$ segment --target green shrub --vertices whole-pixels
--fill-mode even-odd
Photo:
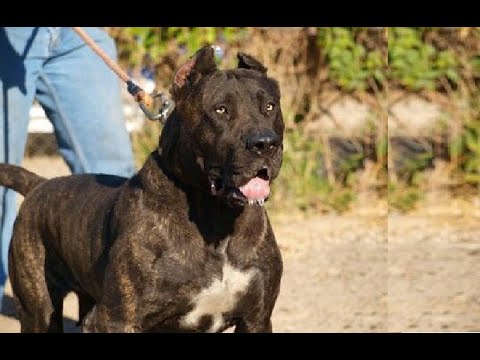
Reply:
[[[321,48],[324,53],[329,72],[329,79],[343,89],[347,91],[358,90],[365,90],[371,87],[371,81],[375,80],[378,86],[382,87],[385,79],[386,58],[380,49],[382,44],[377,44],[378,48],[370,51],[368,51],[364,45],[355,40],[359,33],[365,31],[365,28],[348,28],[334,27],[332,28],[321,28],[318,32],[318,42]]]
[[[464,171],[464,179],[466,183],[480,184],[480,119],[476,119],[476,120],[468,122],[465,126],[463,134],[457,141],[458,152],[463,153],[462,161],[460,165],[462,170]]]
[[[388,44],[388,55],[389,77],[394,84],[398,84],[409,90],[415,91],[424,90],[434,90],[440,86],[441,79],[447,79],[453,83],[457,83],[459,79],[459,64],[453,51],[449,49],[444,50],[440,50],[436,48],[430,43],[423,40],[425,30],[421,28],[400,28],[394,27],[389,29]]]
[[[401,183],[396,183],[396,184],[389,182],[388,187],[388,200],[389,208],[398,210],[402,212],[407,212],[415,209],[418,202],[421,198],[421,191],[415,186],[409,186],[405,184]]]

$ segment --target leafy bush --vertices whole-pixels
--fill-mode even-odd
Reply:
[[[458,150],[464,155],[461,163],[461,167],[464,172],[464,179],[467,183],[480,184],[480,119],[477,119],[466,124],[462,136],[458,139],[457,144]]]
[[[435,90],[440,84],[441,79],[447,79],[455,84],[459,79],[459,64],[453,51],[449,49],[444,50],[440,50],[436,48],[430,43],[424,41],[422,37],[424,32],[421,28],[391,28],[389,32],[388,43],[389,63],[389,72],[390,80],[395,84],[399,84],[409,90],[416,91],[424,89],[431,90]]]
[[[480,108],[478,100],[480,93],[479,89],[480,71],[480,28],[390,28],[388,42],[389,68],[388,74],[389,88],[406,92],[413,92],[435,103],[443,112],[443,120],[434,131],[436,137],[441,140],[436,146],[436,154],[430,154],[423,159],[411,159],[411,172],[421,179],[423,172],[421,168],[424,162],[432,160],[432,164],[443,164],[441,168],[436,169],[432,172],[440,177],[439,182],[434,179],[431,183],[442,184],[442,188],[448,188],[454,193],[461,188],[461,193],[466,193],[468,186],[478,186],[480,182]],[[417,184],[395,183],[394,195],[389,198],[390,206],[405,209],[411,208],[421,197],[417,195],[428,190]],[[433,161],[432,156],[440,158],[441,162]]]
[[[326,62],[329,70],[329,79],[339,85],[339,87],[347,91],[358,90],[366,90],[372,86],[372,81],[376,81],[377,86],[382,87],[385,79],[386,57],[381,48],[381,44],[377,44],[377,48],[373,49],[369,51],[365,45],[357,41],[359,34],[365,32],[366,28],[345,28],[336,27],[332,28],[321,28],[318,32],[318,42],[325,55]]]
[[[217,43],[234,43],[240,39],[244,38],[246,34],[246,29],[229,27],[220,28],[212,27],[128,27],[124,28],[114,28],[109,31],[116,38],[120,51],[120,58],[128,64],[135,66],[141,64],[146,54],[151,58],[157,60],[173,51],[183,55],[186,57],[191,55],[203,45]]]
[[[413,210],[416,206],[418,202],[422,197],[421,192],[418,187],[414,186],[407,186],[401,183],[396,183],[396,184],[389,182],[388,189],[388,203],[390,208],[396,209],[402,212],[407,212]]]

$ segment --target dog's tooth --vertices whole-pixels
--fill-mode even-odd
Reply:
[[[264,199],[257,199],[256,202],[259,206],[263,206],[264,204]]]
[[[211,189],[209,190],[211,190],[211,194],[214,195],[216,195],[216,189],[215,184],[213,180],[211,180],[211,184],[210,185]]]
[[[248,201],[249,205],[253,205],[254,204],[254,200],[250,200]]]

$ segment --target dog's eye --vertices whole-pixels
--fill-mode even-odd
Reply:
[[[216,113],[220,114],[224,114],[226,111],[226,107],[222,106],[220,106],[215,109]]]
[[[266,110],[268,111],[272,111],[274,107],[274,104],[270,103],[266,105]]]

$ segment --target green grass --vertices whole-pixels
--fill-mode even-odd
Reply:
[[[418,187],[401,183],[394,184],[389,181],[388,188],[388,200],[389,208],[398,210],[401,212],[407,212],[415,209],[417,204],[421,200],[422,196],[422,192]]]
[[[323,149],[322,144],[318,141],[313,140],[298,130],[293,130],[285,134],[284,143],[283,165],[279,176],[276,180],[272,188],[272,194],[269,207],[273,209],[283,210],[318,211],[332,210],[340,212],[347,210],[351,202],[354,198],[353,193],[350,188],[328,183],[328,179],[322,175],[321,170],[322,165]]]

